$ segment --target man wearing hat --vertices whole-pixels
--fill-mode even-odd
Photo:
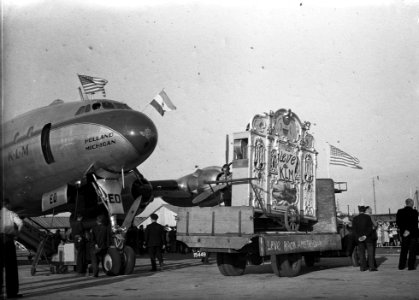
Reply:
[[[365,250],[367,250],[368,256],[368,266],[370,271],[378,271],[375,267],[374,258],[373,224],[370,216],[365,213],[369,206],[358,206],[359,214],[353,220],[353,229],[355,237],[358,242],[358,253],[360,260],[360,270],[365,271],[368,269],[365,254]]]
[[[163,226],[157,223],[158,215],[154,213],[150,215],[151,223],[146,227],[145,232],[145,243],[148,248],[149,253],[152,267],[151,271],[157,271],[156,262],[156,258],[158,259],[161,270],[163,266],[162,250],[165,246],[166,242],[166,233]]]
[[[70,219],[70,224],[74,241],[75,249],[76,247],[77,253],[76,270],[79,275],[85,275],[87,268],[87,263],[86,252],[87,242],[85,236],[85,231],[83,223],[83,216],[79,213],[78,213],[75,220]]]

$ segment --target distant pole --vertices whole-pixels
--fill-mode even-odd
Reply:
[[[374,207],[374,211],[376,215],[377,213],[376,204],[376,200],[375,185],[375,177],[373,177],[373,182],[372,180],[373,187],[373,191]]]
[[[415,194],[416,208],[417,210],[419,206],[419,193],[418,189],[416,189]]]
[[[84,101],[86,100],[80,87],[78,88],[81,100]]]
[[[347,206],[348,218],[350,214],[350,209],[348,204]]]

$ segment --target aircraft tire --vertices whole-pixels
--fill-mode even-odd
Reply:
[[[122,258],[121,269],[120,275],[127,275],[132,274],[135,266],[136,259],[136,255],[134,250],[130,246],[125,246],[123,249],[123,253],[121,254]]]
[[[225,276],[239,276],[243,275],[246,267],[246,256],[242,254],[238,253],[217,253],[217,265],[219,269],[221,274]]]
[[[121,264],[122,264],[121,260],[121,256],[117,248],[109,248],[107,253],[105,256],[103,263],[103,267],[106,274],[110,276],[114,276],[119,275],[121,268]]]
[[[291,253],[293,254],[275,255],[271,255],[271,265],[274,272],[277,276],[284,277],[294,277],[300,274],[301,269],[302,265],[302,258],[301,254],[297,253]]]

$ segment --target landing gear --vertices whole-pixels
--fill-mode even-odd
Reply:
[[[110,276],[115,276],[120,274],[121,266],[122,264],[121,257],[120,253],[117,248],[112,247],[110,248],[109,248],[107,253],[104,258],[103,264],[103,268],[106,274]]]
[[[129,246],[125,246],[121,254],[122,258],[121,270],[120,274],[123,275],[127,275],[132,274],[135,266],[135,259],[136,261],[135,251]]]
[[[300,273],[302,264],[302,258],[301,254],[297,253],[292,253],[294,254],[271,255],[271,265],[274,272],[277,276],[286,277],[295,277]]]
[[[246,267],[246,258],[245,254],[237,253],[217,253],[217,265],[221,274],[225,276],[238,276],[243,275]]]

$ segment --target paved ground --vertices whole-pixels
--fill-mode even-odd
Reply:
[[[30,265],[19,265],[20,275],[20,292],[24,294],[24,299],[96,299],[100,298],[113,299],[237,299],[419,299],[419,269],[415,271],[397,270],[398,254],[382,252],[377,254],[377,259],[379,266],[379,272],[360,272],[358,268],[352,267],[346,257],[323,258],[313,268],[304,267],[301,276],[291,278],[277,277],[272,271],[269,262],[259,266],[248,266],[244,275],[237,277],[226,277],[220,274],[214,260],[210,259],[210,264],[206,265],[188,255],[166,255],[166,268],[161,272],[150,272],[149,260],[145,257],[137,258],[134,274],[126,276],[110,277],[101,274],[99,278],[87,277],[78,277],[73,271],[66,274],[51,274],[45,266],[39,266],[35,276],[30,276]]]

